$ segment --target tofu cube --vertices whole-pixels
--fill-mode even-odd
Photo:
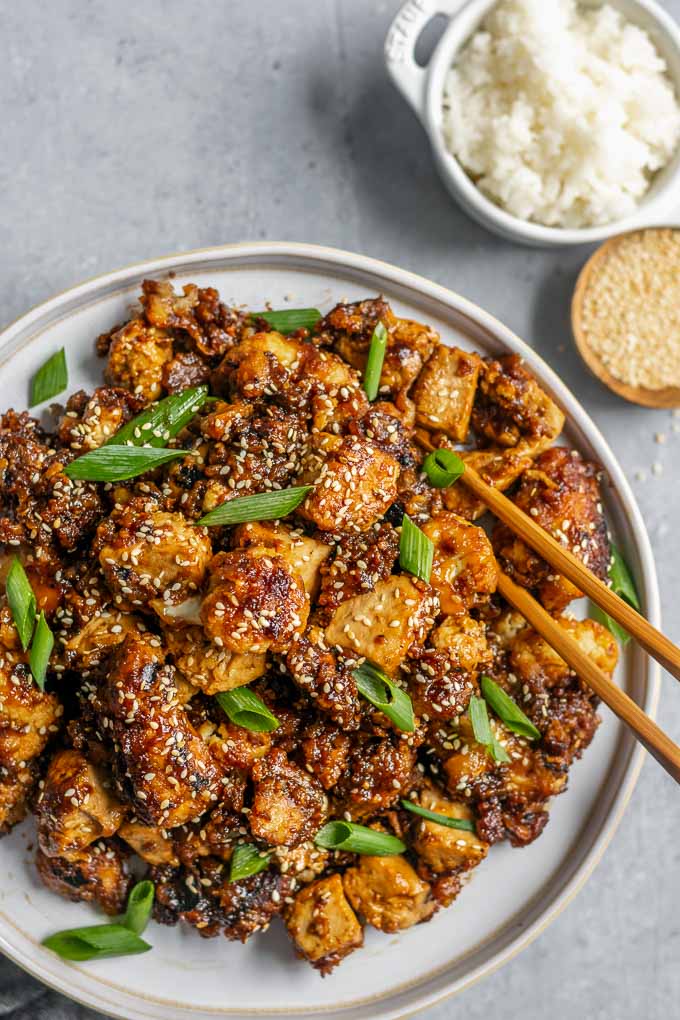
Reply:
[[[433,873],[438,874],[449,872],[459,869],[468,870],[480,863],[488,852],[488,844],[474,833],[466,830],[449,828],[438,823],[423,819],[418,824],[418,831],[413,847],[419,857]],[[465,804],[449,800],[430,787],[426,787],[421,792],[419,802],[422,807],[448,817],[457,819],[472,820],[473,814]]]
[[[463,442],[467,437],[481,363],[479,356],[454,347],[440,345],[423,367],[413,389],[412,395],[416,408],[416,423],[427,428],[446,432],[454,441]]]
[[[323,974],[327,974],[344,958],[355,949],[363,946],[363,930],[345,896],[340,874],[334,874],[329,877],[313,882],[298,893],[286,917],[286,926],[300,956],[306,959]]]
[[[419,878],[414,869],[402,855],[388,856],[361,856],[357,866],[349,869],[343,874],[343,884],[346,895],[354,908],[370,925],[384,932],[394,932],[402,930],[429,919],[437,907],[430,894],[430,886]]]
[[[238,526],[234,533],[234,547],[262,546],[270,548],[287,560],[290,566],[299,574],[310,597],[315,598],[320,587],[320,567],[331,551],[331,546],[307,536],[298,529],[294,529],[280,523],[270,522],[250,522]]]

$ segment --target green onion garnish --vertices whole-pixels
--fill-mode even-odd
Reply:
[[[270,732],[278,728],[279,722],[259,696],[245,686],[231,690],[218,693],[215,697],[221,707],[231,721],[236,725],[254,732]]]
[[[263,851],[253,844],[240,844],[235,847],[230,861],[229,882],[234,882],[259,873],[267,868],[271,859],[271,854]]]
[[[481,675],[481,688],[482,694],[487,703],[501,720],[508,729],[531,740],[537,740],[541,738],[541,733],[509,695],[487,675]]]
[[[465,466],[460,456],[445,447],[428,453],[423,464],[423,469],[427,475],[430,484],[437,488],[446,488],[455,482],[464,474]]]
[[[159,447],[163,447],[183,429],[204,404],[208,398],[208,387],[203,385],[191,388],[167,397],[146,409],[119,429],[104,445]]]
[[[277,519],[285,517],[300,505],[314,486],[307,485],[235,498],[220,505],[196,522],[200,526],[234,525],[247,522]]]
[[[41,691],[44,690],[45,680],[48,664],[54,645],[54,636],[47,622],[44,611],[41,611],[37,622],[29,656],[29,665],[34,681]]]
[[[43,939],[42,944],[53,951],[63,959],[74,961],[84,961],[94,959],[137,954],[149,951],[152,947],[134,932],[120,923],[111,923],[65,930]]]
[[[417,525],[413,523],[408,515],[403,515],[399,552],[399,559],[400,565],[403,569],[427,582],[430,580],[434,554],[434,546],[432,542]]]
[[[318,309],[312,308],[292,309],[254,312],[250,314],[252,318],[264,319],[273,330],[285,335],[292,333],[301,328],[305,328],[311,331],[322,317]]]
[[[409,799],[403,798],[401,802],[402,807],[428,820],[453,829],[475,832],[475,826],[473,822],[469,820],[450,817],[427,809]]]
[[[370,401],[375,400],[379,389],[380,379],[388,341],[388,333],[383,323],[378,321],[373,331],[363,378],[363,387]]]
[[[405,844],[393,835],[374,830],[365,826],[345,821],[335,820],[327,823],[316,835],[314,841],[320,847],[331,850],[343,850],[360,854],[376,856],[385,856],[399,854],[406,850]]]
[[[366,661],[352,672],[359,692],[372,704],[385,714],[398,729],[407,732],[413,732],[415,728],[415,722],[412,702],[407,692],[398,686],[381,671]]]
[[[504,748],[498,742],[491,728],[487,711],[486,702],[481,698],[473,696],[470,701],[468,712],[476,741],[485,747],[489,754],[498,762],[509,762],[510,758]]]
[[[183,450],[168,450],[148,447],[104,445],[77,458],[64,468],[64,472],[70,479],[91,481],[112,482],[128,480],[171,461],[190,455],[191,451]]]
[[[64,390],[68,384],[68,373],[64,348],[62,347],[41,366],[33,377],[31,384],[30,405],[31,408],[55,396]]]
[[[609,569],[610,588],[633,608],[640,611],[640,603],[634,580],[625,560],[617,548],[612,545]],[[604,623],[613,635],[624,645],[629,641],[630,635],[619,623],[600,609],[596,614]]]
[[[122,924],[137,935],[141,935],[147,925],[151,915],[155,892],[154,882],[148,880],[143,880],[135,885],[129,895],[125,914],[121,920]]]
[[[24,652],[29,648],[35,625],[36,617],[36,599],[25,571],[19,560],[14,557],[6,578],[5,586],[8,603]]]

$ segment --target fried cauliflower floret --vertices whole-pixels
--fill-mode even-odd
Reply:
[[[430,894],[430,886],[419,877],[413,868],[402,855],[386,856],[359,856],[357,867],[349,868],[343,875],[343,888],[354,910],[376,929],[390,933],[406,929],[429,919],[437,907]]]
[[[564,424],[564,414],[543,390],[539,387],[534,377],[526,370],[519,355],[511,354],[497,360],[490,358],[484,359],[472,416],[473,430],[489,443],[505,447],[518,447],[520,451],[537,453],[547,448],[559,435]]]
[[[243,413],[244,404],[219,405],[216,411],[203,419],[201,427],[204,436],[210,440],[206,452],[207,465],[205,473],[215,487],[219,484],[226,488],[221,502],[234,497],[292,486],[302,468],[309,446],[309,435],[307,423],[301,416],[276,406],[248,405],[252,413]]]
[[[266,670],[266,654],[253,652],[236,653],[207,640],[201,627],[195,626],[180,627],[170,626],[164,629],[164,640],[173,662],[184,678],[194,687],[209,695],[230,690],[249,683],[263,675]]]
[[[372,592],[352,598],[342,603],[335,612],[325,633],[327,643],[332,647],[339,647],[358,656],[363,656],[392,677],[406,657],[411,647],[423,643],[438,610],[437,600],[428,584],[400,574],[380,582]]]
[[[113,512],[98,528],[95,545],[107,584],[118,602],[129,602],[136,606],[150,606],[162,616],[168,610],[194,595],[202,585],[212,554],[211,542],[204,529],[196,528],[181,514],[147,509],[144,498],[136,498]]]
[[[327,800],[322,787],[316,779],[287,759],[283,751],[276,749],[254,765],[251,773],[254,786],[253,804],[249,818],[251,831],[258,838],[271,845],[294,846],[313,837],[322,826],[327,814]]]
[[[128,634],[142,634],[146,628],[134,615],[110,609],[104,609],[98,615],[94,616],[80,629],[69,638],[64,647],[66,662],[71,666],[82,669],[91,669],[101,664],[114,647],[122,643]]]
[[[119,829],[127,809],[111,791],[111,781],[103,770],[90,764],[79,751],[67,749],[57,752],[51,759],[37,803],[38,833],[40,849],[48,856],[69,858],[102,837],[110,837]]]
[[[173,351],[172,339],[166,332],[149,326],[141,319],[133,319],[117,331],[111,338],[105,375],[107,383],[113,386],[119,386],[142,398],[147,402],[156,400],[162,395],[163,366],[172,359]]]
[[[95,902],[109,915],[121,914],[124,910],[131,881],[124,869],[123,856],[120,848],[113,843],[100,841],[83,849],[67,858],[61,857],[48,857],[39,849],[36,858],[37,870],[42,881],[48,888],[70,901]]]
[[[325,562],[321,569],[321,587],[316,601],[315,620],[327,625],[338,606],[352,597],[372,591],[379,582],[388,578],[391,574],[399,552],[399,533],[390,523],[381,521],[359,535],[343,535],[341,541],[335,546],[334,555]]]
[[[176,866],[179,862],[174,850],[172,841],[162,828],[145,825],[135,820],[125,820],[119,829],[117,835],[129,845],[136,854],[149,864],[156,865],[167,864]]]
[[[440,874],[460,869],[464,871],[472,869],[482,861],[488,852],[488,843],[478,837],[476,832],[463,829],[450,828],[427,819],[417,819],[416,824],[416,833],[413,843],[413,849],[429,872]],[[469,822],[473,821],[473,815],[470,809],[465,803],[450,800],[442,795],[432,786],[428,784],[420,792],[417,802],[421,807],[447,817]]]
[[[549,688],[562,686],[571,674],[571,670],[560,656],[532,628],[526,627],[516,637],[511,648],[510,660],[513,670],[524,680],[534,682],[539,677],[543,686]],[[563,616],[556,621],[580,646],[599,668],[611,676],[616,666],[618,657],[618,647],[615,639],[606,627],[592,619],[579,620]]]
[[[297,367],[303,356],[307,345],[303,341],[284,336],[276,331],[255,332],[244,338],[228,351],[212,378],[214,391],[230,398],[238,397],[252,402],[266,396],[272,397],[288,391],[294,380]]]
[[[365,734],[354,737],[349,762],[334,791],[334,795],[342,812],[348,812],[352,820],[360,820],[393,807],[413,786],[416,751],[422,738],[410,733],[395,732],[382,739],[372,739]]]
[[[220,301],[218,292],[213,287],[202,288],[190,283],[183,286],[181,295],[176,293],[171,283],[165,281],[143,280],[141,301],[147,322],[154,327],[180,333],[185,343],[187,337],[198,355],[212,365],[234,344],[247,323],[247,317],[239,310],[230,308]]]
[[[457,451],[464,463],[479,473],[483,480],[504,493],[533,462],[529,453],[520,453],[513,449]],[[445,509],[452,511],[459,516],[471,521],[477,520],[487,512],[487,507],[472,491],[462,484],[446,487],[441,493]]]
[[[110,439],[119,429],[141,411],[144,406],[144,401],[122,388],[101,387],[96,389],[90,397],[82,390],[69,397],[64,414],[58,426],[58,435],[61,442],[75,451],[83,452],[100,447]]]
[[[415,406],[416,421],[419,426],[444,432],[456,442],[466,442],[481,363],[479,356],[456,348],[439,345],[420,373],[412,393]]]
[[[29,800],[34,790],[38,777],[36,763],[32,762],[26,767],[16,769],[10,772],[0,765],[0,836],[5,835],[17,824],[25,818],[29,810]]]
[[[409,680],[409,689],[416,714],[426,719],[445,720],[459,715],[467,709],[471,696],[477,691],[477,678],[480,670],[491,662],[492,655],[486,638],[484,624],[467,616],[449,616],[432,632],[427,646],[404,664]]]
[[[164,666],[159,639],[143,640],[130,635],[114,653],[109,673],[98,696],[97,707],[100,724],[114,742],[119,782],[125,795],[133,802],[137,817],[142,821],[169,829],[198,817],[217,799],[221,775],[207,747],[197,734],[177,700],[172,667]]]
[[[442,612],[449,614],[464,614],[467,610],[488,600],[488,596],[497,590],[498,568],[490,542],[482,528],[476,526],[450,512],[438,512],[422,526],[422,530],[435,546],[433,565],[430,582],[439,596]]]
[[[285,559],[293,570],[301,577],[306,591],[313,600],[318,593],[320,582],[320,567],[332,552],[331,546],[314,538],[307,537],[302,530],[293,528],[280,522],[263,521],[246,523],[238,526],[234,531],[232,538],[234,548],[246,548],[257,546],[270,548]]]
[[[251,547],[247,549],[218,554],[212,559],[209,569],[209,587],[201,607],[201,618],[206,635],[217,645],[237,653],[285,652],[294,640],[304,629],[309,611],[309,598],[300,575],[292,569],[286,559],[267,548]]]
[[[553,448],[539,455],[531,468],[523,474],[514,502],[538,524],[568,549],[602,580],[607,578],[611,552],[602,505],[596,465],[586,461],[575,451],[562,448]],[[559,613],[575,598],[583,594],[568,580],[555,572],[553,568],[504,525],[496,524],[493,535],[494,547],[505,568],[520,585],[537,589],[540,600],[550,612]]]
[[[333,721],[346,730],[356,729],[359,725],[360,707],[358,692],[352,670],[328,643],[321,628],[312,626],[294,643],[286,657],[286,665],[294,683],[312,699],[317,710],[329,716]]]
[[[333,532],[343,531],[363,532],[380,519],[396,497],[399,463],[369,439],[351,437],[342,441],[336,450],[328,455],[314,481],[314,487],[299,509],[300,515],[314,524],[322,531]]]
[[[330,723],[319,720],[306,727],[301,746],[301,750],[307,770],[318,778],[324,789],[330,790],[334,788],[347,765],[351,748],[351,740],[348,734]]]
[[[335,874],[311,883],[301,890],[288,910],[285,919],[288,932],[300,956],[307,960],[324,975],[328,973],[353,951],[363,945],[363,930],[347,900],[340,875]]]

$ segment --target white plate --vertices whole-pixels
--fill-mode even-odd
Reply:
[[[639,773],[643,752],[606,710],[594,743],[570,774],[569,791],[554,802],[548,827],[536,844],[522,850],[496,846],[453,905],[430,922],[394,937],[367,929],[366,945],[323,981],[307,964],[297,960],[279,923],[244,947],[221,938],[204,940],[188,929],[153,926],[148,934],[155,950],[142,956],[77,965],[64,963],[39,945],[41,939],[57,929],[95,921],[88,906],[67,903],[39,885],[28,846],[33,833],[29,823],[0,842],[0,947],[16,962],[49,985],[91,1007],[130,1020],[206,1020],[217,1017],[278,1016],[388,1020],[425,1007],[490,972],[521,949],[555,917],[589,876],[617,827]],[[621,470],[601,434],[557,376],[508,329],[463,298],[417,276],[366,257],[308,245],[263,243],[234,245],[162,259],[108,274],[57,296],[19,319],[0,336],[0,407],[25,407],[28,379],[41,362],[63,343],[67,348],[71,391],[100,383],[102,364],[94,354],[93,338],[127,316],[143,278],[173,275],[175,286],[190,281],[217,287],[225,301],[261,308],[268,299],[275,306],[315,306],[325,311],[336,301],[383,293],[399,312],[434,325],[446,341],[485,352],[518,351],[567,414],[566,439],[605,467],[611,483],[606,495],[607,518],[635,573],[647,617],[659,626],[659,600],[652,555],[641,517]],[[638,648],[630,647],[618,674],[619,681],[650,715],[655,711],[659,686],[658,670]]]

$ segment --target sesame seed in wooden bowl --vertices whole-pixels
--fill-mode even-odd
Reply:
[[[579,276],[572,301],[572,326],[577,348],[590,370],[615,393],[628,400],[648,407],[667,408],[680,407],[680,228],[648,228],[612,237],[588,259]]]

